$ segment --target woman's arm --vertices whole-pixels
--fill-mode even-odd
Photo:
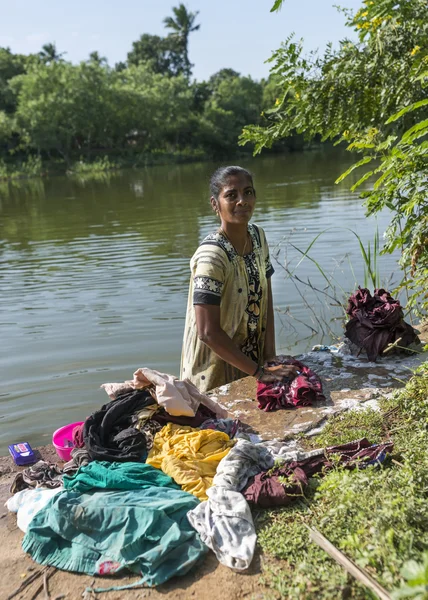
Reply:
[[[195,310],[197,330],[199,339],[212,349],[221,359],[248,374],[253,376],[259,365],[247,356],[235,345],[231,339],[220,326],[220,306],[214,305],[201,304],[194,306]]]
[[[274,313],[273,306],[273,300],[271,282],[270,276],[267,280],[268,284],[268,296],[267,317],[265,337],[264,352],[264,360],[266,361],[271,359],[276,356],[275,337]]]

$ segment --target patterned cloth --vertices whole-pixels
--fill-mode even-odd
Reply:
[[[199,304],[217,305],[221,307],[221,327],[237,346],[248,356],[257,362],[263,358],[266,322],[267,318],[267,280],[274,272],[270,260],[268,247],[264,231],[254,224],[248,224],[248,231],[252,239],[253,251],[242,258],[224,234],[218,231],[207,236],[202,242],[190,262],[192,274],[190,284],[181,363],[181,378],[188,378],[203,392],[246,376],[242,371],[225,362],[198,337],[194,305]]]
[[[272,467],[274,461],[267,449],[260,445],[254,445],[245,440],[238,440],[236,444],[220,463],[213,481],[214,486],[207,490],[208,500],[204,502],[188,513],[187,517],[192,525],[198,532],[206,545],[213,550],[220,562],[224,565],[237,570],[245,570],[250,566],[254,553],[256,541],[256,533],[250,509],[243,495],[239,492],[247,483],[249,478],[263,470]]]
[[[10,488],[12,494],[27,488],[45,487],[50,489],[62,486],[62,471],[57,465],[41,460],[31,466],[17,474]]]

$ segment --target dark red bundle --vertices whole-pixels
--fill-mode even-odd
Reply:
[[[415,330],[404,321],[402,308],[398,300],[393,299],[389,292],[381,288],[375,290],[372,297],[368,289],[359,287],[357,291],[351,295],[348,301],[347,314],[351,317],[346,326],[345,336],[359,347],[365,349],[369,360],[374,362],[379,354],[380,356],[388,345],[399,340],[399,345],[405,347],[418,340]]]
[[[242,493],[249,503],[265,508],[276,506],[284,506],[290,504],[296,497],[301,496],[308,483],[308,479],[318,473],[327,472],[337,461],[347,469],[362,468],[383,463],[387,455],[391,453],[393,449],[392,442],[371,445],[368,439],[365,438],[344,444],[327,448],[319,454],[299,461],[291,461],[282,466],[258,474],[250,479],[246,488]],[[332,461],[333,456],[339,457]]]
[[[322,385],[319,376],[301,362],[289,356],[279,355],[275,360],[268,363],[269,366],[284,365],[293,365],[297,367],[301,374],[291,381],[282,381],[271,383],[265,383],[259,382],[257,388],[257,393],[258,407],[266,412],[284,408],[293,408],[297,406],[306,406],[311,405],[315,402],[325,400],[322,390]]]

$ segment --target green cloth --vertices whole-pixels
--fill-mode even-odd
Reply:
[[[124,589],[145,583],[151,586],[158,585],[177,575],[185,575],[207,550],[187,519],[187,513],[199,504],[197,498],[185,492],[167,487],[150,487],[145,489],[122,491],[98,491],[81,494],[75,491],[66,490],[56,495],[48,505],[33,517],[21,546],[35,561],[41,564],[54,566],[60,569],[94,575],[112,574],[128,569],[143,576],[137,584],[95,590]]]
[[[148,464],[135,462],[120,462],[92,461],[86,466],[81,467],[74,476],[63,475],[63,488],[80,492],[87,492],[95,488],[124,490],[141,489],[153,486],[162,487],[169,487],[175,489],[181,489],[178,485],[174,483],[173,479],[158,469],[154,468]]]

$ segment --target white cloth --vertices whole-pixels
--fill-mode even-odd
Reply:
[[[200,535],[203,542],[213,550],[221,564],[237,570],[244,570],[248,568],[253,558],[257,536],[255,530],[254,524],[249,506],[242,494],[222,487],[213,486],[206,491],[210,500],[202,502],[194,509],[187,514],[188,520]]]
[[[16,493],[6,501],[5,505],[9,511],[17,513],[17,526],[25,533],[27,530],[29,525],[35,514],[45,507],[55,495],[64,490],[63,486],[51,489],[45,488],[37,488],[25,489]]]
[[[250,477],[273,466],[274,459],[267,449],[260,445],[254,445],[245,440],[239,439],[236,444],[220,462],[213,480],[213,486],[207,490],[208,500],[203,502],[187,514],[188,520],[200,535],[204,543],[213,550],[221,564],[237,570],[245,570],[250,566],[254,553],[257,538],[250,508],[240,490],[244,488]]]

